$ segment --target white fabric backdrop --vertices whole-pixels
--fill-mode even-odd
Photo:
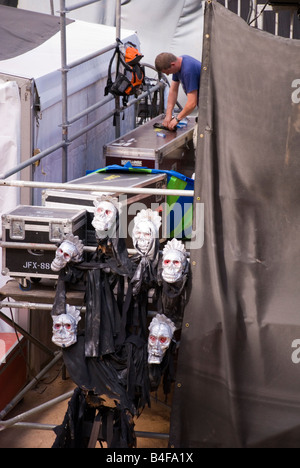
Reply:
[[[21,107],[17,82],[5,82],[0,79],[0,120],[1,124],[0,131],[0,145],[1,167],[1,171],[5,172],[9,170],[17,164],[19,160],[20,117],[20,111]],[[18,203],[18,189],[10,187],[0,187],[0,215],[16,207]],[[13,330],[0,319],[0,332],[9,332]],[[10,277],[0,275],[0,287],[3,287]],[[2,250],[0,247],[0,266],[2,272]],[[0,231],[2,235],[2,221],[0,217]],[[15,320],[18,320],[18,312],[15,312]],[[6,313],[10,316],[10,312]]]
[[[171,52],[177,55],[187,54],[201,60],[202,54],[203,21],[204,1],[200,0],[122,0],[121,17],[121,27],[136,31],[141,43],[141,50],[144,55],[144,62],[154,65],[155,57],[161,52]],[[68,14],[69,19],[79,19],[90,22],[115,26],[115,18],[116,0],[102,0],[95,4],[74,11]],[[51,14],[50,0],[19,0],[19,8]],[[60,0],[54,0],[54,11],[57,16],[60,7]],[[182,89],[179,96],[180,103],[184,104],[185,97]],[[67,6],[78,4],[78,0],[68,0]],[[147,70],[150,77],[152,73]]]
[[[42,44],[23,54],[11,59],[0,61],[0,73],[15,77],[33,80],[40,100],[40,111],[34,125],[34,146],[41,151],[61,141],[62,137],[60,124],[62,120],[61,99],[61,59],[60,34],[59,32]],[[107,80],[108,65],[114,50],[111,50],[74,68],[68,72],[68,116],[72,117],[98,101],[104,99],[104,91]],[[84,176],[87,170],[95,170],[105,165],[103,154],[103,145],[115,139],[115,128],[112,124],[114,118],[110,119],[89,132],[88,138],[84,135],[72,143],[68,149],[68,181]],[[107,25],[88,23],[84,21],[77,20],[67,26],[67,59],[68,63],[87,57],[99,50],[114,44],[116,39],[115,28]],[[62,166],[61,149],[42,160],[39,166],[33,168],[33,181],[62,182]],[[82,118],[70,126],[70,136],[79,131],[92,120],[98,120],[114,109],[114,101],[111,102],[93,112],[91,116]],[[134,108],[128,108],[125,119],[121,121],[121,134],[126,133],[134,128]],[[121,39],[125,41],[134,41],[139,47],[139,39],[134,32],[122,28]],[[34,190],[34,205],[41,205],[41,190]]]

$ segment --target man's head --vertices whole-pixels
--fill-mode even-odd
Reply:
[[[176,57],[174,54],[165,52],[158,55],[155,60],[155,67],[158,72],[161,72],[167,75],[173,74],[178,72],[179,71],[180,71],[182,61],[180,57]]]

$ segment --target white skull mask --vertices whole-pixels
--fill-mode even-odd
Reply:
[[[173,322],[164,315],[162,314],[156,316],[152,321],[149,326],[148,349],[148,364],[160,364],[166,352],[169,347],[175,330],[175,326]]]
[[[133,238],[133,244],[138,250],[144,254],[146,254],[153,239],[153,229],[152,224],[150,221],[144,220],[146,221],[141,221],[135,225],[132,236]]]
[[[142,210],[135,216],[134,221],[134,227],[132,233],[133,244],[136,249],[141,253],[150,257],[155,254],[155,248],[156,240],[159,236],[159,231],[161,224],[161,219],[157,211],[154,211],[150,209]]]
[[[116,223],[117,213],[117,208],[113,203],[108,201],[102,200],[103,201],[96,202],[96,206],[94,214],[94,218],[92,222],[93,227],[95,228],[97,237],[103,238],[103,234],[100,233],[106,232],[112,229]]]
[[[80,315],[80,311],[74,306],[66,306],[66,314],[56,315],[58,316],[52,316],[53,320],[53,331],[52,342],[58,346],[63,348],[71,346],[77,342],[77,327],[78,323],[81,319]]]
[[[173,283],[177,281],[182,277],[185,266],[185,257],[181,252],[177,251],[170,251],[163,259],[163,263],[162,268],[163,266],[162,276],[165,281],[169,283]]]
[[[68,263],[74,261],[78,261],[79,257],[79,254],[76,245],[68,240],[66,240],[62,242],[62,243],[56,250],[55,258],[51,264],[51,270],[55,271],[59,271],[63,269],[67,264]]]
[[[162,275],[163,279],[168,283],[174,283],[181,278],[186,267],[187,258],[185,250],[183,244],[174,238],[173,240],[168,242],[163,252],[163,256],[162,269],[163,267]]]

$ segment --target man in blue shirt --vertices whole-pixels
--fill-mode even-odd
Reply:
[[[201,62],[190,56],[186,55],[180,56],[178,57],[171,53],[161,53],[156,57],[155,64],[156,70],[167,75],[173,75],[169,93],[165,118],[163,124],[171,130],[174,130],[178,122],[189,115],[198,105],[199,92],[201,69]],[[187,101],[184,107],[175,118],[173,115],[173,111],[177,101],[180,82],[182,84],[184,91],[187,96]]]

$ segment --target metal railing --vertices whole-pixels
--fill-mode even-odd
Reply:
[[[56,184],[45,182],[22,181],[18,180],[11,181],[5,180],[9,177],[32,165],[53,153],[57,150],[62,149],[62,179],[65,183],[68,179],[68,148],[71,143],[78,138],[111,117],[116,116],[116,138],[120,132],[120,113],[158,90],[161,90],[161,99],[163,99],[163,92],[166,82],[158,80],[157,84],[148,88],[146,92],[142,93],[136,98],[131,99],[126,107],[120,105],[120,98],[108,97],[72,117],[69,117],[68,108],[68,71],[115,48],[118,42],[72,63],[67,63],[67,51],[66,15],[73,10],[96,3],[102,0],[88,0],[66,8],[66,0],[60,0],[61,49],[62,99],[62,139],[54,145],[44,150],[35,156],[29,156],[28,160],[16,166],[12,169],[0,175],[0,186],[28,187],[35,188],[42,187],[62,189],[66,188],[66,184]],[[53,430],[54,426],[50,424],[27,423],[23,422],[26,418],[69,398],[73,395],[73,391],[67,393],[33,409],[17,416],[9,420],[3,421],[3,419],[10,411],[36,383],[39,379],[43,377],[54,364],[63,357],[60,351],[47,366],[0,412],[0,431],[10,427],[22,427],[36,429]],[[92,122],[73,135],[69,135],[69,127],[73,123],[108,103],[115,99],[115,108],[99,119]],[[154,194],[158,192],[161,195],[172,194],[184,196],[191,196],[192,192],[178,190],[172,191],[161,189],[151,189],[141,188],[137,189],[120,187],[118,189],[106,187],[94,187],[93,191],[106,192],[141,193]],[[0,311],[4,307],[27,309],[51,310],[53,304],[43,304],[24,302],[12,302],[0,301]],[[116,0],[116,38],[120,38],[121,22],[121,0]],[[170,435],[166,434],[136,431],[137,437],[167,439]],[[90,191],[91,187],[68,184],[68,188],[74,188],[81,191]],[[47,351],[42,344],[30,336],[33,343]],[[50,0],[51,13],[54,14],[54,1]],[[22,330],[25,336],[29,335],[26,331]],[[4,314],[0,313],[2,320]],[[15,324],[16,327],[21,328]]]
[[[67,75],[70,70],[98,56],[115,49],[118,42],[94,54],[85,57],[72,63],[67,64],[67,59],[66,52],[67,48],[66,27],[66,15],[70,12],[92,4],[97,3],[102,0],[89,0],[78,3],[70,7],[66,8],[66,0],[60,0],[61,48],[61,61],[62,83],[62,172],[62,180],[67,182],[68,178],[67,168],[68,156],[68,148],[70,143],[109,118],[115,115],[116,123],[116,138],[120,137],[120,113],[137,102],[144,98],[142,94],[135,99],[130,101],[129,105],[125,107],[120,106],[120,97],[115,97],[115,109],[107,114],[103,117],[87,126],[71,138],[69,136],[69,127],[71,123],[88,114],[96,108],[102,106],[114,98],[105,99],[91,108],[69,120],[68,109],[68,90]],[[121,37],[121,0],[116,0],[116,39]],[[164,85],[161,81],[157,86],[150,88],[145,95],[153,93],[158,89],[162,89]]]
[[[300,39],[300,23],[299,19],[300,11],[300,2],[293,2],[257,0],[216,0],[221,4],[241,17],[250,25],[258,29],[266,31],[278,36],[281,36],[293,39]]]
[[[70,12],[75,10],[101,1],[102,0],[88,0],[76,4],[71,7],[66,8],[66,0],[60,0],[60,12],[61,54],[62,114],[62,120],[61,124],[62,132],[62,139],[52,146],[45,149],[33,157],[32,154],[24,161],[8,171],[0,174],[0,179],[6,179],[11,176],[17,174],[24,169],[40,161],[60,149],[62,150],[62,182],[68,182],[68,149],[71,143],[80,137],[110,118],[115,117],[116,123],[116,138],[120,137],[120,114],[143,99],[159,90],[161,94],[161,98],[163,101],[164,87],[168,84],[163,80],[159,80],[156,85],[148,87],[147,91],[141,94],[136,98],[130,99],[127,106],[120,106],[120,99],[109,96],[103,99],[74,116],[70,117],[68,110],[68,72],[73,69],[95,58],[115,49],[117,41],[110,45],[71,63],[67,63],[67,22],[66,15]],[[97,109],[102,107],[115,100],[115,108],[99,118],[93,121],[71,136],[69,132],[71,124],[90,114]],[[116,39],[120,37],[121,33],[121,0],[116,0]],[[54,14],[54,4],[51,0],[50,5],[52,14]]]

